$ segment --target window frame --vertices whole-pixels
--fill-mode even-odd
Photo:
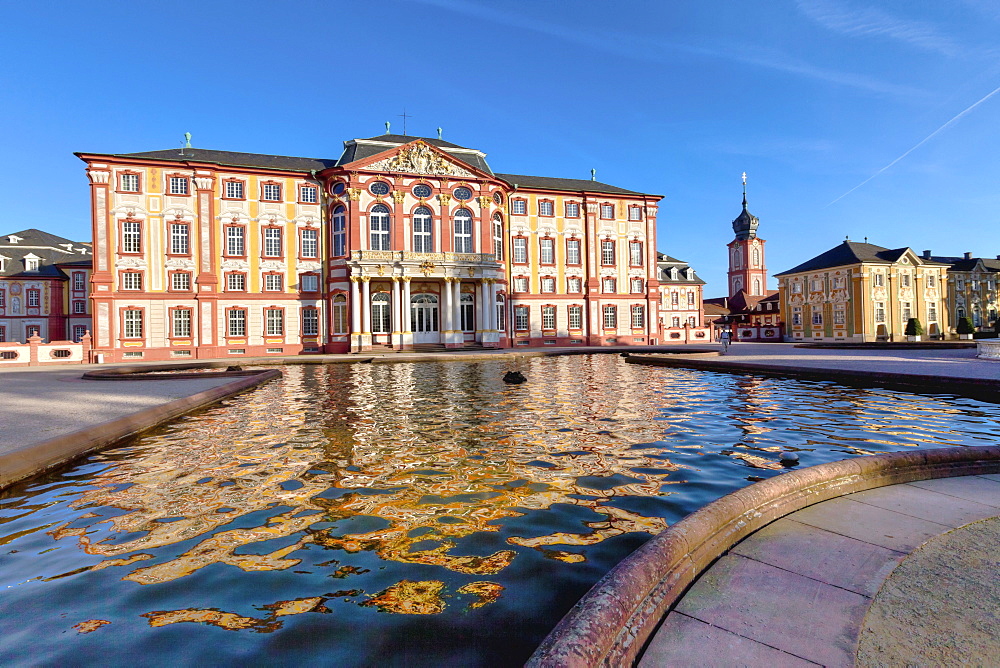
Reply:
[[[320,292],[320,274],[316,272],[304,272],[299,275],[299,291],[304,293],[311,294]],[[315,286],[315,289],[307,289],[306,283],[306,279],[311,279]]]
[[[616,266],[616,242],[612,239],[600,239],[600,252],[601,266]]]
[[[616,220],[616,207],[614,203],[610,202],[603,202],[599,204],[600,219],[605,220]],[[610,214],[608,216],[609,211],[606,209],[610,209]]]
[[[513,310],[514,330],[518,332],[523,332],[530,331],[530,308],[526,305],[514,305]]]
[[[176,271],[168,271],[168,292],[191,292],[193,283],[192,278],[192,273],[189,271],[180,270]],[[183,276],[187,278],[187,288],[179,288],[175,286],[175,277],[179,277]]]
[[[186,197],[191,195],[190,178],[188,175],[174,173],[165,175],[165,190],[167,195],[173,197]],[[175,182],[179,183],[183,183],[183,192],[174,192]]]
[[[134,340],[144,340],[145,326],[145,308],[128,306],[120,309],[121,317],[121,339]]]
[[[644,259],[643,247],[644,247],[643,241],[633,240],[629,242],[629,266],[634,267],[640,267],[644,266],[643,258]]]
[[[583,306],[581,305],[572,304],[567,307],[568,329],[575,331],[581,331],[583,328]],[[574,326],[574,319],[576,323]]]
[[[320,334],[320,309],[315,306],[303,306],[300,310],[300,336],[305,337],[318,337]],[[307,328],[310,324],[315,326]]]
[[[282,202],[282,190],[283,190],[281,182],[273,180],[259,181],[260,194],[259,198],[261,202]],[[276,189],[275,196],[271,197],[267,196],[270,188]]]
[[[232,258],[247,258],[247,225],[239,223],[231,223],[223,226],[224,242],[224,250],[223,257]],[[241,252],[236,254],[232,252],[231,242],[237,239],[238,238]],[[239,231],[238,237],[230,233],[233,231]]]
[[[119,289],[122,291],[135,292],[139,292],[143,291],[144,278],[142,270],[128,269],[119,271]],[[135,281],[137,285],[133,286],[127,284],[131,281]]]
[[[139,194],[143,193],[143,176],[142,172],[133,170],[118,170],[117,175],[116,192],[124,194]],[[125,177],[135,177],[135,189],[126,189],[124,182]]]
[[[517,235],[512,238],[512,247],[511,260],[512,264],[527,265],[529,261],[529,254],[528,250],[529,246],[529,242],[528,237],[521,235]],[[523,255],[518,252],[523,250]]]
[[[191,257],[191,227],[190,223],[180,220],[176,220],[168,222],[169,245],[168,256],[174,256]],[[177,242],[183,240],[183,250],[177,250],[178,247]],[[178,235],[177,233],[182,227],[184,231],[182,235]]]
[[[284,257],[283,229],[279,226],[275,225],[267,225],[261,227],[261,258],[280,259]],[[273,245],[276,240],[277,244],[277,253],[273,253]]]
[[[247,182],[245,179],[231,178],[224,178],[222,181],[222,190],[220,199],[234,201],[246,201]],[[239,196],[230,195],[230,184],[239,187]]]
[[[311,260],[319,258],[320,238],[320,229],[312,227],[303,227],[298,230],[299,259]],[[312,235],[312,239],[307,239],[307,235]],[[307,252],[311,249],[311,253]]]
[[[225,338],[246,338],[248,334],[249,317],[248,308],[244,306],[234,306],[225,308]],[[242,332],[234,333],[234,325],[239,326],[235,329],[242,329]],[[242,318],[234,318],[238,314],[242,314]]]
[[[617,330],[618,323],[617,314],[617,306],[612,304],[605,304],[602,308],[602,329],[607,330]]]
[[[284,292],[284,277],[283,273],[274,271],[262,272],[262,279],[261,284],[262,292]]]
[[[581,240],[575,237],[566,238],[566,266],[582,266],[582,257],[583,257]]]
[[[543,304],[540,311],[541,317],[541,327],[544,332],[554,332],[557,327],[557,310],[555,305],[549,304]]]
[[[246,293],[248,288],[247,281],[247,272],[243,271],[232,271],[224,273],[224,279],[225,283],[223,292],[242,293]],[[232,279],[238,277],[241,278],[242,288],[232,288]]]
[[[194,328],[194,309],[186,306],[170,307],[169,310],[170,333],[168,339],[190,338],[193,336]],[[177,333],[178,313],[188,313],[186,323],[187,333]]]
[[[527,215],[527,199],[523,198],[511,198],[509,201],[510,211],[511,215]]]
[[[474,236],[475,218],[471,210],[461,207],[455,211],[452,217],[453,243],[453,251],[457,253],[468,254],[474,253]],[[462,231],[459,226],[462,222],[468,225],[468,231]]]
[[[416,207],[411,215],[412,241],[412,250],[415,252],[430,253],[434,253],[434,221],[433,210],[424,204]],[[418,218],[421,225],[426,225],[426,229],[418,231]]]
[[[646,320],[645,313],[645,306],[641,304],[632,304],[630,307],[630,322],[632,330],[639,329],[645,329],[645,324]],[[638,325],[637,322],[637,313],[638,315]]]
[[[580,217],[580,203],[574,200],[564,202],[564,218],[579,219]],[[570,207],[574,207],[574,211],[572,214],[570,211]]]
[[[298,203],[308,205],[319,204],[319,186],[312,184],[299,184],[298,189]],[[307,190],[311,190],[313,194],[311,200],[306,198],[305,195]]]
[[[369,249],[385,251],[391,250],[392,246],[392,211],[385,203],[378,202],[371,207],[368,213],[368,233]],[[373,227],[377,219],[380,226],[384,224],[384,229]],[[376,244],[376,239],[380,240]]]
[[[262,333],[264,337],[284,337],[286,330],[285,308],[280,306],[270,305],[264,307],[262,321],[263,331]],[[276,327],[271,327],[276,324]]]
[[[142,255],[144,252],[144,244],[145,238],[143,221],[129,218],[119,220],[119,236],[118,255]],[[135,230],[130,230],[131,226],[135,226]],[[132,248],[137,248],[137,250],[129,250]],[[134,245],[131,241],[135,241]]]
[[[346,257],[347,253],[347,209],[342,205],[337,205],[334,210],[331,219],[331,257]]]
[[[537,206],[538,216],[550,218],[555,216],[555,201],[551,199],[539,199],[537,202]]]
[[[539,265],[552,266],[556,264],[555,238],[548,236],[539,237]],[[546,259],[546,254],[549,257]]]

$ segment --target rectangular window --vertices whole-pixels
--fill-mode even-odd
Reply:
[[[283,316],[285,312],[281,309],[265,309],[266,335],[271,336],[280,336],[284,334],[284,321]]]
[[[927,277],[927,286],[931,288],[937,287],[936,286],[936,276],[932,274],[928,274]]]
[[[822,290],[822,284],[821,280],[817,279],[813,279],[811,282],[811,292],[818,292]]]
[[[527,204],[526,200],[520,199],[511,200],[511,213],[515,215],[525,215],[526,213]]]
[[[528,292],[528,277],[515,277],[513,280],[513,288],[514,292],[519,292],[523,293]]]
[[[171,274],[171,289],[175,291],[189,291],[191,284],[191,274],[186,272],[178,272]]]
[[[927,316],[929,324],[937,321],[937,307],[936,303],[929,303],[927,309]]]
[[[641,207],[637,206],[629,206],[629,221],[638,221],[642,220],[642,211]]]
[[[812,325],[822,325],[823,321],[822,316],[822,312],[818,310],[812,310]]]
[[[630,259],[630,266],[642,266],[643,264],[642,242],[633,241],[629,243]]]
[[[956,283],[956,287],[958,291],[963,291],[965,287],[965,283],[963,279],[957,279]]]
[[[333,334],[338,335],[343,335],[348,333],[347,324],[348,320],[347,313],[347,301],[343,294],[335,296],[332,306],[332,318]]]
[[[228,199],[244,199],[244,182],[240,181],[225,181],[225,197]]]
[[[696,316],[689,316],[687,321],[689,325],[693,327],[697,326],[697,320]]]
[[[262,200],[269,201],[281,201],[281,186],[277,184],[266,184],[268,183],[262,185]]]
[[[303,308],[301,312],[302,322],[302,334],[306,336],[314,336],[319,334],[319,314],[318,309],[312,308]]]
[[[582,292],[582,283],[581,278],[577,277],[571,277],[567,279],[567,293],[578,293]]]
[[[679,307],[679,293],[675,291],[671,293],[671,307]]]
[[[551,201],[539,201],[538,206],[538,212],[540,216],[545,216],[550,217],[554,215],[554,203]]]
[[[346,255],[346,214],[343,207],[338,207],[333,216],[332,238],[333,244],[333,257],[340,257]]]
[[[503,262],[504,257],[503,246],[503,226],[501,220],[494,220],[492,223],[492,235],[494,256],[495,262]]]
[[[139,192],[139,174],[120,174],[120,190],[124,192]]]
[[[40,307],[40,290],[36,289],[26,289],[27,307]]]
[[[695,304],[695,294],[692,290],[687,293],[687,302],[689,307],[693,307]]]
[[[874,307],[874,317],[875,323],[885,323],[886,321],[885,307],[884,302],[875,302]]]
[[[641,305],[633,305],[631,308],[631,327],[634,329],[640,329],[645,327],[645,308]]]
[[[74,325],[72,331],[73,341],[78,343],[82,341],[87,332],[87,325]],[[0,337],[0,341],[4,340]]]
[[[305,274],[300,276],[300,289],[304,292],[317,292],[319,289],[319,277],[314,274]]]
[[[568,323],[570,329],[582,329],[583,307],[578,305],[568,306]]]
[[[86,300],[73,300],[73,314],[86,314]]]
[[[601,261],[602,265],[615,265],[615,242],[610,240],[601,240]]]
[[[614,219],[615,215],[615,208],[614,204],[600,204],[601,219]]]
[[[73,290],[78,291],[82,291],[86,289],[85,277],[85,273],[81,272],[73,272]]]
[[[179,177],[173,176],[169,178],[169,194],[174,195],[188,195],[188,179],[185,177]]]
[[[901,307],[901,318],[904,326],[912,316],[911,302],[902,302]]]
[[[607,305],[603,307],[603,325],[605,329],[613,329],[617,328],[617,310],[615,306],[611,305]]]
[[[190,253],[189,240],[189,226],[185,223],[170,223],[170,236],[171,254],[180,255],[187,255]]]
[[[0,308],[6,308],[6,291],[4,290],[0,290]]]
[[[543,277],[540,282],[541,286],[541,293],[555,293],[555,278],[551,277]]]
[[[801,307],[793,307],[792,324],[797,326],[802,325],[802,318]]]
[[[644,292],[644,282],[642,278],[630,278],[630,292],[634,294],[640,294]]]
[[[122,252],[127,253],[142,253],[141,234],[141,223],[137,221],[127,221],[122,223]]]
[[[540,264],[555,264],[554,248],[555,240],[550,238],[543,238],[539,240],[540,246]]]
[[[901,285],[904,287],[910,287],[911,281],[911,276],[907,273],[902,273],[901,276]]]
[[[245,235],[243,227],[234,227],[226,227],[226,254],[230,256],[245,256]]]
[[[131,339],[142,338],[143,334],[143,314],[141,310],[125,310],[123,316],[123,337]]]
[[[300,201],[303,203],[309,203],[313,204],[318,202],[318,188],[314,186],[300,186]]]
[[[602,279],[602,293],[612,294],[616,293],[616,279],[614,278],[606,277]]]
[[[280,257],[282,253],[281,250],[281,230],[277,228],[264,228],[264,257]]]
[[[519,305],[514,307],[514,313],[515,329],[519,331],[527,331],[529,328],[529,306]]]
[[[191,337],[191,318],[192,312],[188,309],[176,309],[172,311],[172,325],[171,332],[173,337]]]
[[[239,273],[229,273],[227,276],[227,291],[245,291],[246,287],[246,278],[245,274]]]
[[[791,284],[791,292],[794,294],[801,294],[802,290],[802,285],[797,281]]]
[[[264,291],[282,291],[282,274],[264,274]]]
[[[542,306],[542,328],[545,330],[554,330],[556,326],[556,306]]]
[[[874,286],[879,287],[884,286],[884,275],[880,273],[875,273],[873,276],[873,282]]]
[[[846,322],[846,315],[845,311],[841,309],[838,309],[833,312],[834,318],[834,325],[844,325]]]
[[[513,262],[515,263],[522,264],[527,263],[527,239],[522,237],[515,237],[513,240]]]
[[[567,264],[572,265],[581,265],[581,248],[579,239],[568,239],[566,243],[567,255]]]
[[[578,218],[580,214],[579,203],[575,202],[567,202],[565,205],[565,217],[570,218]]]
[[[301,240],[300,248],[301,256],[305,258],[316,258],[318,255],[318,230],[312,229],[303,229],[300,234]]]
[[[246,336],[247,311],[244,309],[231,309],[227,311],[227,335],[231,337],[239,337]]]

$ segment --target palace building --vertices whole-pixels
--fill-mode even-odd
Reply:
[[[330,352],[563,345],[646,345],[660,342],[655,214],[661,197],[587,180],[493,173],[483,152],[438,139],[388,135],[346,141],[340,159],[314,159],[186,148],[126,154],[78,153],[90,178],[94,248],[92,349],[109,360],[199,358]]]

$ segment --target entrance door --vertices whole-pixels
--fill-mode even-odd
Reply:
[[[391,320],[390,310],[391,299],[388,293],[380,292],[372,296],[371,301],[371,330],[373,343],[386,344],[391,343],[390,333],[392,325]]]
[[[472,294],[468,293],[462,293],[460,300],[460,307],[461,327],[465,341],[475,341],[475,318],[474,299]]]
[[[411,297],[411,324],[414,344],[429,343],[439,343],[440,339],[438,319],[438,296],[431,294],[416,294]]]

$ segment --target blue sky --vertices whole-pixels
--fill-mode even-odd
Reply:
[[[731,220],[740,212],[740,173],[748,172],[750,210],[760,218],[770,273],[782,272],[849,237],[891,247],[909,246],[942,254],[1000,255],[1000,92],[1000,3],[990,0],[863,2],[859,0],[685,1],[522,1],[424,0],[371,2],[0,2],[0,121],[4,126],[2,177],[9,194],[0,213],[0,233],[35,227],[83,241],[90,237],[87,180],[73,151],[130,152],[175,147],[191,131],[195,147],[315,157],[338,157],[345,139],[381,134],[388,119],[399,132],[405,107],[408,134],[432,136],[440,125],[448,141],[481,149],[498,172],[585,178],[596,168],[599,181],[662,195],[658,249],[690,262],[709,283],[707,295],[723,294]]]

